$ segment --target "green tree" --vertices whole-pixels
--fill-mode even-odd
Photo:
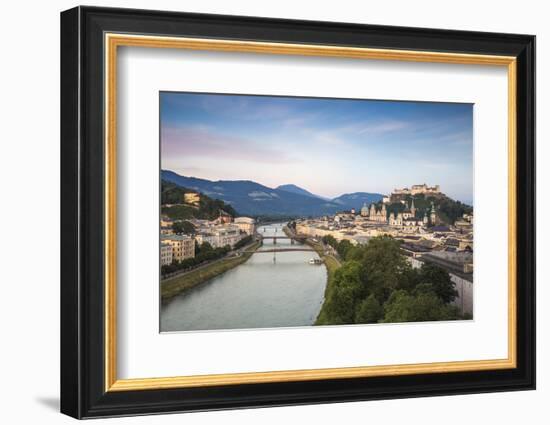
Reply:
[[[210,243],[208,242],[203,242],[200,247],[200,251],[202,252],[206,252],[213,251],[214,249]]]
[[[400,248],[401,243],[388,236],[371,238],[367,245],[361,250],[357,251],[353,251],[353,258],[359,261],[363,268],[364,273],[362,277],[363,282],[368,286],[370,292],[375,294],[382,303],[390,296],[391,292],[397,289],[402,281],[402,274],[411,268]]]
[[[172,226],[172,230],[177,234],[194,234],[196,230],[194,225],[191,222],[187,221],[175,221]]]
[[[252,235],[248,235],[239,241],[234,245],[234,249],[239,249],[245,246],[253,241],[253,239]]]
[[[355,317],[355,323],[376,323],[383,318],[384,314],[384,310],[377,299],[373,293],[371,295],[359,303],[356,310]]]
[[[446,304],[452,302],[458,295],[458,294],[448,272],[442,268],[436,265],[428,263],[424,263],[420,270],[420,279],[422,283],[431,285],[432,291]]]
[[[353,247],[352,243],[348,240],[341,240],[337,245],[336,250],[341,258],[345,260],[348,252],[349,252]]]
[[[441,299],[431,292],[420,293],[417,295],[411,295],[403,290],[394,291],[384,306],[384,322],[388,323],[403,322],[432,321],[449,320],[455,320],[459,318],[458,309],[449,305],[445,305]]]
[[[338,245],[338,241],[331,235],[325,235],[327,236],[323,236],[322,239],[323,243],[327,244],[336,249]]]
[[[335,271],[332,287],[328,294],[325,304],[325,314],[330,324],[350,324],[354,323],[356,307],[366,295],[366,288],[361,279],[362,273],[362,267],[360,263],[353,261],[345,262],[336,272]]]
[[[402,289],[408,292],[408,293],[412,293],[415,289],[422,281],[421,276],[419,269],[417,269],[410,267],[404,267],[402,272],[400,276],[400,279],[398,284],[397,289]]]

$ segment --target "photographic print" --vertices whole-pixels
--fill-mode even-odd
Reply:
[[[445,321],[473,319],[473,256],[474,242],[473,179],[473,104],[176,92],[160,92],[160,332]]]

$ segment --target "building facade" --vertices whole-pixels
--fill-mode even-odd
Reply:
[[[169,265],[172,264],[173,260],[173,250],[171,245],[166,243],[161,243],[160,254],[160,262],[161,266]]]
[[[200,202],[200,194],[198,193],[185,193],[184,196],[184,202],[187,204],[198,206]]]
[[[234,219],[234,223],[240,230],[248,235],[254,235],[256,231],[256,224],[254,219],[253,218],[245,217],[237,217]]]
[[[371,204],[369,211],[369,214],[368,219],[375,222],[382,223],[387,223],[388,221],[386,205],[384,203],[380,209],[376,208],[375,204]]]
[[[240,228],[234,224],[225,224],[200,228],[195,237],[198,243],[201,244],[207,241],[213,248],[221,248],[227,246],[233,247],[237,242],[244,238],[246,234],[241,232]]]
[[[182,261],[186,259],[195,257],[195,240],[191,236],[187,235],[161,235],[161,242],[164,244],[169,244],[172,248],[172,257],[173,261]]]

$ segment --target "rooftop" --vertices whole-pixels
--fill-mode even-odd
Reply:
[[[177,240],[181,241],[185,240],[189,240],[192,239],[191,236],[187,235],[161,235],[161,240],[173,240],[171,241]]]
[[[234,223],[242,223],[251,224],[255,224],[255,220],[253,218],[245,217],[237,217],[234,219]]]
[[[429,230],[433,232],[449,232],[450,230],[451,229],[447,226],[434,226],[429,229]]]
[[[401,243],[401,248],[412,252],[423,252],[427,253],[431,251],[430,249],[424,246],[420,245],[407,243],[403,243],[402,245]]]
[[[421,256],[420,260],[434,264],[439,266],[454,274],[455,274],[469,281],[473,281],[473,273],[469,270],[472,270],[473,255],[468,252],[438,251],[436,252],[431,252]]]

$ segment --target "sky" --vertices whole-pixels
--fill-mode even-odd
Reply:
[[[471,205],[473,198],[473,104],[468,104],[263,96],[160,92],[161,167],[179,174],[213,180],[251,180],[272,188],[285,184],[294,184],[321,196],[333,198],[345,193],[366,192],[389,194],[395,188],[409,187],[414,184],[440,185],[442,193]]]

